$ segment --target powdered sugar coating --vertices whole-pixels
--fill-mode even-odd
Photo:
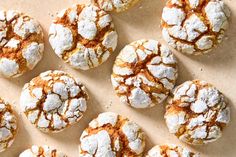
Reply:
[[[79,157],[97,156],[119,157],[118,156],[124,157],[128,156],[141,157],[144,150],[145,144],[145,139],[144,134],[140,127],[135,123],[121,116],[111,112],[106,112],[98,115],[98,117],[90,122],[88,128],[84,130],[81,136],[80,141],[80,152]]]
[[[43,55],[44,48],[43,33],[42,29],[40,25],[37,21],[25,14],[16,11],[10,10],[8,11],[0,11],[0,73],[7,77],[16,77],[21,75],[25,72],[33,69],[41,59]]]
[[[155,146],[150,150],[148,152],[146,156],[147,157],[200,157],[200,155],[192,152],[185,148],[179,146],[173,145],[160,145],[162,146],[157,145]]]
[[[184,53],[197,55],[201,54],[205,54],[211,50],[221,42],[229,22],[230,12],[228,8],[222,0],[203,0],[205,1],[197,0],[191,0],[187,1],[177,0],[169,0],[163,10],[162,17],[162,33],[164,38],[168,43],[169,45],[173,47],[179,51]]]
[[[140,40],[132,43],[124,47],[123,49],[117,57],[115,63],[113,67],[113,73],[111,76],[112,84],[118,96],[120,97],[121,101],[133,107],[138,108],[147,108],[163,102],[173,88],[177,77],[177,63],[175,58],[173,54],[166,46],[162,45],[157,41],[153,40]]]
[[[137,3],[140,0],[124,0],[126,1],[122,0],[94,0],[92,1],[96,4],[102,9],[106,11],[113,11],[120,12],[124,11],[128,9]]]
[[[49,40],[52,47],[57,55],[61,58],[67,63],[68,63],[73,67],[77,69],[88,70],[88,69],[96,67],[106,61],[110,55],[115,49],[117,45],[118,36],[114,28],[111,16],[104,11],[100,9],[96,6],[91,4],[89,5],[78,4],[78,5],[72,7],[64,10],[59,13],[57,18],[53,22],[50,28],[49,33]]]
[[[59,151],[58,150],[51,147],[45,145],[43,146],[39,146],[33,145],[31,148],[26,150],[19,155],[19,157],[66,157],[68,156],[63,153]]]
[[[5,103],[0,97],[0,152],[4,151],[5,150],[11,146],[15,139],[17,132],[17,127],[18,129],[16,117],[14,113],[13,112],[12,107],[7,103]]]
[[[82,117],[87,108],[87,101],[88,97],[85,91],[85,88],[82,84],[66,73],[61,71],[49,71],[42,73],[37,77],[33,79],[23,87],[20,100],[21,109],[25,114],[29,121],[42,131],[47,132],[57,132],[61,131],[67,127],[79,121]]]
[[[188,81],[179,86],[174,90],[173,95],[170,99],[167,108],[165,116],[166,121],[169,131],[177,136],[181,140],[190,144],[205,144],[216,140],[221,137],[223,128],[229,123],[230,119],[230,110],[226,103],[222,94],[214,86],[203,81],[195,80],[193,81]]]

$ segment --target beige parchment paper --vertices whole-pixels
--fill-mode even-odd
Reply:
[[[147,139],[147,144],[146,151],[156,144],[176,144],[185,146],[192,150],[200,153],[202,157],[236,157],[236,53],[236,0],[225,0],[232,12],[231,19],[230,28],[227,33],[227,40],[223,43],[209,55],[194,57],[187,56],[176,52],[175,53],[179,61],[179,76],[177,84],[180,84],[187,80],[191,80],[196,78],[208,81],[213,84],[225,94],[231,107],[231,123],[224,131],[223,136],[218,141],[208,145],[202,146],[189,146],[181,142],[173,135],[169,134],[163,118],[164,112],[164,106],[160,105],[150,109],[142,110],[133,109],[120,103],[113,90],[110,80],[110,76],[115,58],[121,49],[127,44],[135,40],[146,38],[150,38],[158,40],[164,43],[159,25],[162,9],[165,3],[165,0],[143,0],[129,11],[121,13],[112,13],[114,22],[119,35],[119,41],[117,49],[112,55],[107,62],[97,68],[87,71],[81,71],[75,70],[61,61],[53,52],[48,42],[48,30],[51,22],[56,13],[62,9],[77,3],[88,2],[81,0],[0,0],[0,9],[13,9],[24,12],[38,20],[41,24],[44,30],[46,47],[43,59],[34,70],[17,79],[10,79],[0,78],[0,96],[13,105],[17,113],[19,125],[19,131],[16,139],[12,147],[0,154],[0,157],[18,157],[21,152],[32,145],[49,145],[57,148],[64,152],[70,157],[78,157],[78,150],[79,138],[83,130],[92,118],[96,117],[98,113],[106,111],[112,111],[128,117],[139,124],[146,133]],[[75,77],[79,77],[86,86],[89,92],[90,97],[88,110],[80,122],[60,133],[54,134],[46,134],[39,131],[31,125],[20,111],[19,104],[19,98],[21,90],[24,84],[40,73],[51,69],[64,70]]]

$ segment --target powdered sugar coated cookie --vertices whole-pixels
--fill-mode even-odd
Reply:
[[[119,156],[124,157],[128,156],[141,157],[144,150],[145,144],[145,139],[144,134],[140,127],[135,123],[121,116],[111,112],[104,112],[106,113],[99,114],[98,117],[89,123],[89,127],[83,131],[80,140],[80,147],[79,145],[80,150],[79,157],[96,156],[104,156],[115,157]]]
[[[173,54],[166,46],[162,45],[157,41],[153,40],[140,40],[132,43],[126,46],[122,49],[120,53],[117,57],[115,63],[113,67],[113,72],[111,76],[112,83],[115,90],[121,101],[133,107],[138,108],[145,108],[154,106],[154,105],[162,103],[164,99],[165,100],[169,93],[174,87],[177,76],[177,63],[175,58]]]
[[[16,77],[21,75],[28,70],[32,70],[41,59],[42,58],[44,49],[43,32],[41,27],[37,21],[25,14],[16,11],[10,10],[8,11],[0,11],[0,73],[7,77]]]
[[[96,67],[104,62],[108,59],[110,55],[115,49],[117,45],[117,40],[118,36],[114,28],[111,16],[104,11],[100,9],[96,6],[92,4],[88,5],[79,4],[75,6],[62,11],[58,15],[51,26],[49,32],[49,40],[53,49],[54,49],[55,53],[67,63],[68,63],[73,67],[77,69],[88,70],[88,69]]]
[[[124,0],[126,1],[122,0],[94,0],[92,1],[96,4],[102,9],[106,11],[114,11],[119,12],[124,11],[130,8],[140,0]]]
[[[15,139],[17,132],[17,127],[18,129],[16,117],[14,113],[13,112],[12,108],[9,104],[5,102],[0,98],[0,152],[1,152],[5,150],[11,146]]]
[[[215,141],[216,140],[221,137],[223,128],[229,123],[230,119],[230,109],[225,102],[224,97],[215,87],[203,81],[195,80],[193,81],[188,81],[177,87],[176,88],[173,93],[173,97],[171,97],[167,106],[165,117],[166,121],[169,131],[177,136],[181,140],[190,144],[203,144]]]
[[[58,151],[58,150],[45,145],[43,146],[37,146],[35,145],[33,146],[29,149],[26,150],[19,155],[19,157],[66,157],[68,156],[63,153]]]
[[[201,54],[205,54],[211,50],[221,42],[227,28],[229,22],[230,12],[228,8],[222,0],[169,0],[163,10],[162,17],[162,33],[164,38],[168,43],[171,46],[180,51],[184,53],[197,55]]]
[[[68,74],[64,72],[60,71],[49,71],[42,73],[37,77],[36,77],[24,86],[21,95],[20,102],[21,108],[24,113],[30,122],[36,126],[36,127],[45,132],[56,132],[61,131],[67,127],[79,121],[83,115],[87,108],[87,101],[88,97],[85,91],[85,87],[77,80],[72,77]]]
[[[179,146],[173,145],[158,145],[154,146],[151,150],[149,150],[147,155],[145,156],[148,157],[200,157],[199,154],[194,153],[185,148]]]

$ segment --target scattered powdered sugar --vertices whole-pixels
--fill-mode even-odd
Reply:
[[[122,153],[123,156],[131,155],[134,156],[141,156],[144,150],[145,142],[144,134],[139,126],[135,123],[121,116],[110,112],[106,112],[99,114],[97,118],[90,122],[89,127],[83,131],[80,140],[80,152],[79,156],[83,157],[92,156],[104,156],[115,157],[119,154]]]
[[[22,13],[11,10],[8,11],[0,11],[0,20],[1,18],[0,25],[0,71],[4,76],[9,77],[16,77],[21,75],[25,72],[34,68],[41,59],[43,55],[44,48],[43,33],[42,29],[40,25],[37,21],[30,17]]]
[[[148,152],[146,156],[147,157],[200,157],[199,154],[195,153],[192,152],[187,149],[180,146],[172,145],[158,145],[154,146],[152,149],[151,148]]]
[[[120,12],[124,11],[128,9],[138,2],[140,0],[124,0],[126,1],[122,0],[94,0],[92,1],[96,4],[102,9],[106,11],[113,11]]]
[[[18,127],[17,126],[17,122],[16,117],[13,112],[12,107],[7,103],[5,103],[0,97],[0,152],[6,151],[5,150],[9,147],[10,147],[15,139],[17,132]]]
[[[24,151],[18,156],[21,157],[36,157],[40,156],[51,157],[66,157],[68,156],[54,148],[44,145],[45,146],[39,146],[33,145],[31,148]]]
[[[173,54],[166,46],[162,45],[157,41],[153,40],[140,40],[132,43],[126,46],[122,49],[120,53],[117,57],[115,63],[113,67],[113,73],[111,77],[112,84],[117,94],[120,98],[122,102],[136,108],[147,108],[163,102],[173,88],[177,77],[177,63],[175,58]]]
[[[223,36],[227,28],[229,22],[230,12],[228,8],[222,0],[210,0],[206,2],[206,4],[199,0],[179,1],[181,0],[168,0],[167,4],[164,8],[162,14],[162,33],[164,38],[168,43],[171,46],[180,51],[184,53],[197,55],[204,54],[208,52],[220,43]]]
[[[96,6],[92,4],[88,5],[79,4],[71,8],[61,11],[53,22],[50,28],[49,33],[49,40],[52,47],[57,55],[61,58],[67,63],[68,63],[73,67],[77,69],[88,70],[88,69],[96,67],[104,62],[108,59],[110,55],[115,49],[117,45],[118,36],[116,31],[115,31],[111,16],[107,13]]]
[[[203,81],[196,80],[192,81],[188,81],[177,87],[176,88],[173,93],[173,97],[170,98],[165,115],[166,123],[170,132],[176,135],[181,140],[190,144],[203,144],[215,141],[222,135],[222,131],[225,125],[229,123],[230,119],[230,111],[225,102],[224,97],[216,88],[209,84]]]
[[[58,132],[75,123],[78,122],[83,115],[87,108],[87,101],[88,97],[84,89],[86,88],[82,84],[66,73],[61,71],[48,71],[43,73],[42,73],[37,77],[33,79],[28,83],[24,85],[21,95],[20,102],[21,108],[24,113],[31,123],[41,130],[47,132]]]

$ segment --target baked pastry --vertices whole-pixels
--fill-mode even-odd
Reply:
[[[34,19],[23,13],[20,13],[16,11],[10,10],[8,11],[0,11],[0,73],[7,77],[17,77],[21,75],[27,71],[32,70],[42,58],[44,49],[43,32],[41,27],[39,23]]]
[[[128,10],[130,8],[138,2],[140,1],[138,0],[124,0],[126,1],[122,0],[94,0],[92,1],[96,4],[102,9],[106,11],[111,11],[120,12]]]
[[[18,127],[17,123],[17,119],[14,113],[13,112],[11,105],[5,102],[0,97],[0,152],[2,152],[4,151],[12,145],[15,139],[17,133]]]
[[[145,144],[145,139],[144,134],[140,127],[135,123],[121,116],[111,112],[106,112],[98,115],[98,117],[93,120],[89,123],[89,127],[84,130],[81,136],[80,140],[80,144],[79,148],[80,148],[79,156],[82,157],[95,156],[124,157],[128,156],[137,157],[141,157],[144,150]]]
[[[18,156],[21,157],[66,157],[68,156],[63,153],[58,151],[58,150],[45,145],[43,146],[37,146],[35,145],[31,147],[31,148],[24,151]]]
[[[20,101],[21,108],[24,113],[30,122],[42,131],[47,132],[57,132],[61,131],[67,127],[79,121],[82,117],[87,108],[87,102],[88,96],[85,90],[85,87],[81,84],[79,80],[75,79],[68,74],[62,71],[48,71],[41,74],[33,79],[28,83],[24,86],[21,94]]]
[[[57,55],[63,60],[68,63],[73,67],[77,69],[88,70],[88,69],[96,67],[104,62],[108,59],[110,55],[115,49],[117,45],[117,40],[118,36],[114,28],[111,16],[103,10],[92,4],[87,5],[81,4],[72,7],[64,10],[59,13],[57,17],[53,22],[50,28],[49,33],[49,40],[52,47]]]
[[[208,52],[218,45],[222,40],[226,30],[229,22],[230,12],[228,8],[222,0],[168,0],[166,5],[163,10],[162,17],[162,33],[164,38],[168,43],[168,44],[176,49],[181,52],[195,55],[204,54]]]
[[[169,102],[166,108],[165,118],[169,131],[177,136],[181,140],[187,143],[196,145],[209,143],[214,141],[221,137],[223,128],[229,123],[230,119],[230,110],[225,101],[223,94],[212,85],[203,81],[197,80],[192,81],[188,81],[179,86],[174,90],[173,95],[169,100]]]
[[[165,46],[154,40],[138,40],[124,47],[119,54],[116,59],[113,68],[113,72],[111,76],[112,84],[117,94],[122,102],[131,106],[135,108],[147,108],[163,102],[169,94],[169,93],[173,88],[175,84],[177,77],[177,63],[175,58],[172,52]]]
[[[152,149],[151,148],[148,152],[146,156],[147,157],[200,157],[200,155],[192,152],[185,148],[179,146],[173,145],[158,145],[154,146]]]

